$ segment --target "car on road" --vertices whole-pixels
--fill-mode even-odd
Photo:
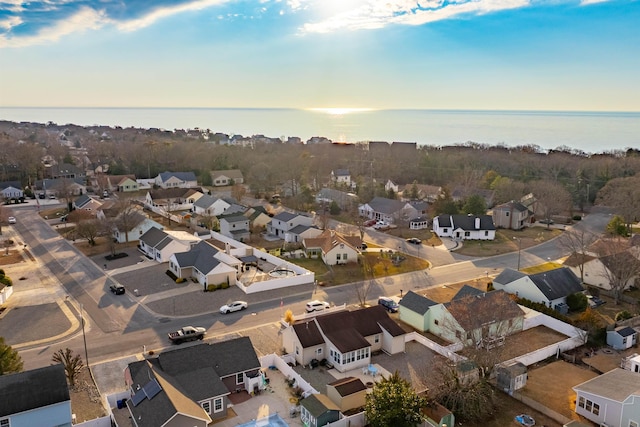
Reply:
[[[314,301],[307,302],[306,305],[306,311],[309,313],[316,311],[321,311],[330,308],[330,304],[326,302],[318,300],[312,300]]]
[[[410,238],[406,239],[406,242],[417,245],[421,244],[423,242],[419,239],[414,237],[412,238]]]
[[[113,294],[118,295],[126,294],[125,293],[125,287],[120,284],[111,284],[110,286],[110,290]]]
[[[248,303],[244,301],[233,301],[232,303],[226,304],[221,307],[220,308],[220,313],[225,314],[231,313],[232,312],[244,310],[248,307]]]
[[[8,223],[11,224],[16,224],[16,218],[12,216],[11,216],[9,217],[8,218]]]
[[[545,224],[550,224],[548,225],[554,224],[554,221],[551,219],[542,219],[538,221],[540,222],[538,223]]]
[[[399,306],[397,302],[392,299],[388,297],[379,297],[378,302],[378,304],[385,308],[388,312],[395,313],[399,310]]]

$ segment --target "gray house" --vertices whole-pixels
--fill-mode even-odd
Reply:
[[[497,206],[493,208],[493,214],[492,214],[494,223],[497,228],[501,228],[519,230],[525,227],[529,223],[533,213],[520,202],[511,201]]]
[[[322,394],[312,394],[300,402],[301,408],[301,419],[304,425],[308,426],[321,427],[339,420],[340,416],[340,408],[326,396]]]
[[[575,412],[600,426],[615,427],[631,427],[640,425],[640,373],[631,372],[620,368],[616,368],[606,373],[573,387],[576,394],[576,401]]]
[[[239,214],[226,217],[219,218],[220,227],[220,231],[222,235],[229,237],[237,241],[242,242],[248,241],[250,237],[249,219],[243,215]]]
[[[202,344],[161,353],[157,357],[130,363],[125,370],[125,382],[130,390],[131,398],[125,403],[138,427],[169,425],[207,426],[214,420],[225,418],[230,401],[229,396],[233,393],[244,391],[254,391],[263,387],[264,381],[257,356],[249,338],[242,337],[236,339],[210,344]]]

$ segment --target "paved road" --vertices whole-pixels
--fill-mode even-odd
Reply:
[[[113,279],[99,265],[84,256],[55,232],[33,209],[17,208],[14,216],[20,218],[16,228],[39,261],[38,274],[59,285],[69,297],[69,316],[79,318],[80,306],[89,320],[85,333],[90,362],[122,357],[141,351],[142,347],[159,349],[167,345],[166,334],[186,324],[190,324],[207,327],[208,335],[213,337],[277,322],[285,309],[290,308],[296,313],[302,313],[305,301],[312,298],[324,299],[335,304],[355,304],[358,299],[353,284],[329,288],[298,287],[267,295],[251,296],[250,311],[222,316],[217,311],[219,301],[211,302],[211,298],[225,298],[222,293],[204,296],[199,290],[187,289],[145,305],[144,294],[137,297],[133,295],[115,296],[108,292],[108,285]],[[372,302],[379,295],[398,295],[402,292],[495,275],[507,267],[516,268],[519,256],[522,267],[539,264],[549,259],[558,259],[564,252],[552,241],[520,252],[481,259],[471,259],[459,256],[440,247],[401,248],[401,250],[413,250],[433,261],[434,267],[429,270],[378,279],[372,282],[369,297]],[[80,354],[85,354],[80,324],[77,320],[63,337],[56,337],[47,344],[9,343],[18,345],[27,369],[49,364],[51,353],[61,346],[69,347]],[[576,226],[585,229],[602,230],[609,218],[608,212],[595,212]],[[367,231],[369,237],[390,245],[405,244],[404,240],[373,231]],[[187,297],[191,298],[189,304],[190,312],[175,316],[175,304]],[[145,280],[145,270],[140,270],[139,283]]]

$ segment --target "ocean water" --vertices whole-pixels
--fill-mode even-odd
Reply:
[[[0,108],[0,120],[26,121],[42,123],[53,122],[57,124],[96,125],[169,129],[187,129],[200,128],[218,132],[248,136],[258,134],[273,137],[297,136],[305,140],[313,136],[323,136],[337,142],[382,141],[416,142],[421,145],[433,145],[438,146],[465,143],[470,141],[491,145],[502,144],[508,146],[537,145],[546,150],[564,146],[590,153],[640,147],[640,112],[619,113],[609,112],[480,111],[446,110],[381,110],[355,111],[339,114],[316,110],[286,109],[168,108]]]

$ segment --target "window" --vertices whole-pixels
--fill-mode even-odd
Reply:
[[[345,260],[346,262],[347,258],[347,253],[344,253],[343,256],[343,260]]]
[[[220,398],[216,398],[214,401],[214,413],[221,412],[223,409],[223,399],[221,396]]]
[[[339,254],[336,254],[336,260],[340,260],[341,258],[341,254],[337,253]]]
[[[4,419],[0,419],[0,427],[10,427],[10,422],[9,418],[2,418]]]
[[[591,401],[583,397],[579,397],[578,402],[578,407],[583,408],[587,411],[592,413],[595,415],[599,415],[600,405],[597,403]]]
[[[484,234],[486,236],[488,236],[488,231],[485,231]]]
[[[210,401],[205,401],[207,402],[203,402],[201,406],[207,414],[211,414],[211,405]]]
[[[507,211],[506,213],[506,217],[509,217],[510,216],[510,212]]]
[[[465,231],[464,235],[466,236],[464,237],[470,237],[470,233],[469,231]]]
[[[380,341],[380,337],[377,333],[377,335],[375,335],[374,340],[375,343],[379,343]]]
[[[242,372],[238,373],[237,372],[236,380],[236,384],[242,384],[244,380],[244,373]]]
[[[316,351],[316,353],[317,355],[321,355],[323,351],[322,348],[318,348]]]

